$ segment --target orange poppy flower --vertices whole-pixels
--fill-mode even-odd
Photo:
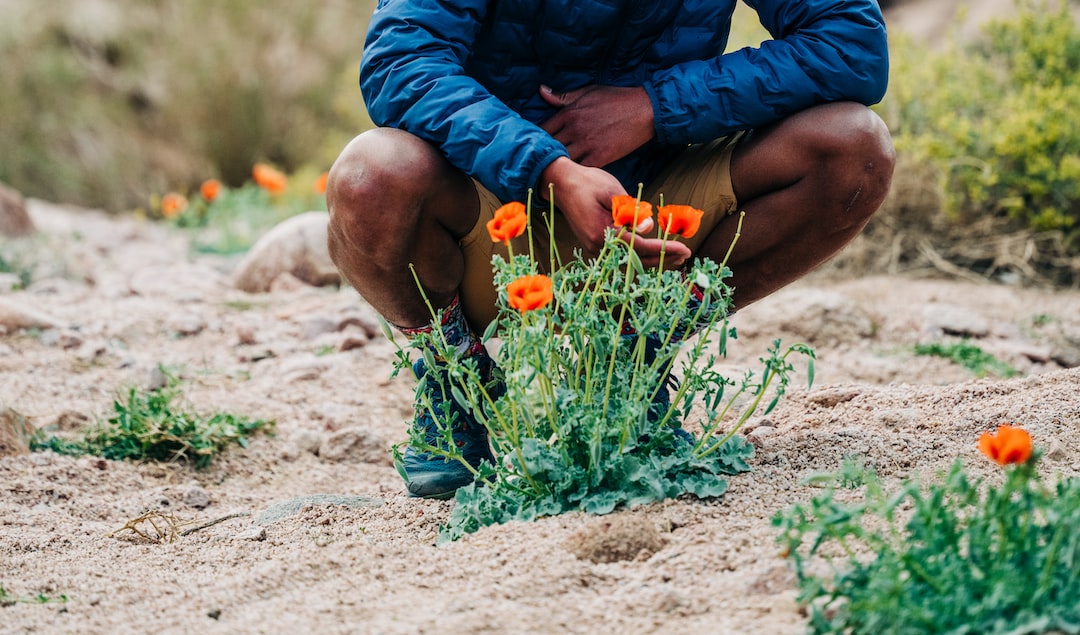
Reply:
[[[660,222],[661,229],[669,233],[677,234],[685,238],[689,238],[696,234],[700,226],[704,211],[686,205],[665,205],[658,208],[658,218]]]
[[[525,205],[519,202],[511,202],[502,206],[495,211],[493,219],[487,222],[486,226],[493,242],[503,242],[508,245],[510,240],[522,234],[525,230],[527,223],[527,215]]]
[[[1032,440],[1030,434],[1021,428],[1003,424],[998,426],[996,434],[986,432],[982,434],[979,440],[979,448],[982,453],[1002,466],[1010,464],[1021,464],[1026,462],[1032,454]]]
[[[316,193],[321,195],[325,195],[327,188],[328,172],[323,172],[316,180],[313,187]]]
[[[253,180],[260,186],[272,194],[280,194],[284,192],[287,186],[287,178],[284,173],[264,163],[256,163],[253,168]]]
[[[161,212],[163,217],[168,218],[172,218],[178,215],[186,209],[188,202],[186,198],[182,195],[174,192],[170,192],[163,196],[161,203]]]
[[[651,218],[652,214],[652,207],[650,203],[643,201],[639,202],[636,197],[629,195],[619,195],[612,198],[612,216],[615,225],[621,227],[626,226],[635,227],[646,219]]]
[[[208,202],[213,202],[218,196],[222,187],[221,182],[215,179],[208,179],[201,184],[200,189],[200,193],[203,199]]]
[[[533,276],[524,276],[515,280],[508,285],[508,298],[510,306],[522,312],[538,309],[548,305],[553,299],[553,281],[545,275],[535,275]]]

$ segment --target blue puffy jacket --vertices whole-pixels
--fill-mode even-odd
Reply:
[[[630,191],[652,178],[674,150],[740,130],[753,128],[822,102],[850,100],[872,105],[883,97],[889,72],[885,26],[876,0],[746,0],[774,39],[759,46],[724,54],[735,0],[380,0],[371,20],[361,65],[360,84],[369,114],[376,125],[401,128],[436,144],[456,167],[476,178],[504,201],[523,199],[548,164],[568,152],[537,125],[554,113],[537,93],[541,83],[563,92],[591,84],[644,87],[653,102],[656,138],[624,159],[606,167]]]

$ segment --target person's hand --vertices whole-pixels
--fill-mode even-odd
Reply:
[[[564,145],[573,160],[587,167],[602,167],[629,154],[653,138],[655,134],[652,104],[643,87],[618,87],[591,85],[580,89],[559,94],[547,86],[540,86],[539,94],[548,104],[560,108],[553,116],[541,124],[542,128]]]
[[[602,169],[580,165],[566,157],[559,157],[542,172],[539,191],[542,198],[546,199],[548,195],[548,183],[552,185],[557,207],[561,210],[571,229],[580,241],[586,256],[596,256],[603,245],[605,230],[614,226],[611,208],[612,197],[627,193],[616,178]],[[639,225],[636,233],[624,229],[621,233],[621,238],[629,243],[632,239],[633,247],[645,267],[659,266],[661,250],[666,248],[665,267],[677,267],[688,259],[691,254],[687,246],[676,241],[663,241],[656,237],[647,238],[641,234],[652,231],[655,225],[650,218]]]

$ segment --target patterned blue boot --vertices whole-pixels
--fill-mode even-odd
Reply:
[[[413,425],[423,432],[426,444],[444,449],[447,439],[436,419],[450,423],[452,441],[466,462],[475,469],[484,461],[494,464],[495,460],[490,448],[487,429],[475,419],[470,408],[458,403],[453,397],[449,386],[440,372],[429,372],[422,358],[412,366],[417,378],[417,407]],[[403,464],[409,496],[415,497],[447,499],[453,496],[456,490],[473,482],[475,474],[458,460],[447,459],[432,452],[421,451],[411,446],[403,453]],[[496,368],[494,362],[484,350],[476,355],[477,369],[487,385],[488,392],[495,400],[505,392],[505,384],[494,377]]]

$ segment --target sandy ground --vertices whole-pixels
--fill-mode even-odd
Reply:
[[[732,479],[722,500],[678,499],[595,518],[576,514],[484,529],[453,544],[436,545],[436,534],[453,503],[409,499],[384,450],[404,438],[412,388],[408,379],[389,379],[392,343],[369,333],[373,313],[352,290],[308,287],[259,295],[242,294],[230,285],[231,260],[190,254],[183,236],[156,225],[30,202],[55,274],[0,299],[53,317],[62,327],[0,335],[0,404],[37,427],[75,428],[110,415],[113,398],[128,386],[148,386],[159,363],[175,368],[186,380],[191,408],[275,419],[277,435],[255,437],[248,449],[233,448],[203,471],[179,464],[143,464],[25,452],[0,458],[0,584],[11,597],[66,596],[68,601],[0,606],[0,633],[800,633],[804,627],[788,566],[778,553],[771,516],[819,492],[803,482],[808,475],[835,469],[845,455],[859,455],[889,479],[934,475],[960,456],[977,475],[995,472],[974,448],[978,434],[1003,422],[1023,424],[1046,452],[1047,475],[1080,475],[1080,368],[1067,369],[1080,343],[1080,294],[887,276],[839,281],[819,273],[738,314],[727,371],[753,366],[772,338],[810,342],[817,350],[817,383],[808,391],[801,371],[790,394],[766,420],[754,418],[748,430],[758,449],[750,472]],[[945,360],[913,355],[912,344],[970,337],[1021,372],[1015,379],[978,378]],[[229,517],[162,545],[118,529],[147,510],[198,523]],[[303,504],[294,497],[335,494]]]

